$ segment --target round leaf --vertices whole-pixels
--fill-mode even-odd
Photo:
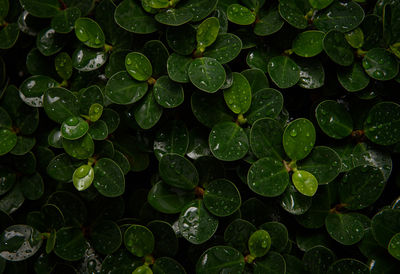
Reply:
[[[370,81],[370,79],[366,73],[364,71],[361,65],[361,64],[356,62],[350,67],[343,68],[339,70],[338,69],[337,76],[340,83],[347,91],[352,92],[358,91],[362,90],[367,87]]]
[[[241,74],[233,71],[233,83],[231,87],[223,91],[224,95],[225,101],[230,109],[236,114],[242,114],[246,112],[250,108],[251,102],[251,88],[249,83],[247,79]]]
[[[62,123],[61,128],[61,133],[62,137],[69,140],[73,140],[78,139],[85,135],[88,130],[89,130],[89,126],[87,122],[81,118],[77,116],[75,116],[67,119]]]
[[[75,22],[75,33],[78,39],[79,40],[87,46],[93,48],[100,48],[104,46],[105,42],[105,37],[103,32],[100,26],[93,20],[89,18],[85,18],[84,17],[77,19]]]
[[[28,105],[32,107],[39,107],[43,106],[43,95],[48,88],[52,88],[57,86],[59,84],[54,80],[48,76],[36,75],[28,78],[22,83],[19,90],[20,90],[19,94],[22,101],[23,101]]]
[[[359,261],[358,260],[345,258],[346,259],[341,259],[333,263],[329,268],[327,272],[327,274],[352,273],[366,274],[371,273],[369,267],[365,264]]]
[[[37,34],[36,41],[36,46],[41,53],[45,56],[49,56],[53,55],[58,52],[64,47],[65,41],[61,35],[56,33],[55,30],[50,27],[49,27],[42,30]]]
[[[159,161],[163,155],[167,153],[175,153],[184,156],[187,151],[189,143],[189,133],[186,125],[182,122],[178,120],[172,120],[160,128],[155,135],[153,147],[155,155]]]
[[[58,0],[44,0],[46,1],[38,0],[20,0],[21,6],[31,14],[34,16],[42,18],[50,18],[54,16],[58,13],[60,9],[60,5]]]
[[[248,172],[247,179],[247,183],[251,190],[260,195],[267,197],[275,197],[281,195],[285,190],[289,182],[289,175],[282,162],[277,160],[273,158],[266,157],[259,160],[252,164]]]
[[[64,227],[57,231],[56,238],[56,243],[54,249],[55,254],[62,259],[68,261],[77,261],[81,259],[85,254],[87,247],[87,243],[82,232],[80,228],[72,227]]]
[[[102,158],[97,161],[94,167],[94,178],[93,183],[96,188],[103,196],[110,197],[117,197],[123,194],[125,190],[125,178],[123,173],[120,167],[112,160],[108,158]]]
[[[279,253],[272,251],[271,251],[262,259],[256,260],[254,263],[254,274],[273,273],[286,273],[286,265],[285,260]]]
[[[79,115],[79,106],[77,98],[69,90],[62,88],[58,87],[54,87],[46,90],[44,94],[43,106],[48,117],[56,122],[61,123],[70,117]]]
[[[304,195],[308,196],[312,196],[316,193],[318,186],[318,182],[314,175],[311,173],[307,171],[301,170],[297,170],[299,171],[295,171],[292,175],[292,180],[297,190]]]
[[[250,253],[251,256],[256,257],[263,257],[269,250],[271,246],[271,240],[270,236],[268,232],[264,230],[256,230],[250,237],[248,241],[248,245]]]
[[[258,158],[270,157],[278,160],[282,160],[284,156],[284,153],[282,145],[282,141],[283,129],[280,124],[276,120],[269,118],[263,118],[256,121],[253,125],[250,132],[250,143],[252,151]]]
[[[306,196],[298,192],[294,186],[290,184],[289,185],[281,198],[281,205],[284,210],[290,213],[295,215],[299,215],[303,214],[309,210],[311,206],[312,201],[311,197]]]
[[[196,267],[196,273],[200,274],[213,272],[218,273],[222,272],[225,273],[241,273],[244,271],[245,263],[243,255],[235,249],[231,247],[227,246],[215,246],[206,250],[200,257],[197,262]]]
[[[352,64],[354,60],[354,55],[352,49],[346,40],[344,34],[336,30],[332,30],[325,34],[323,41],[323,47],[326,53],[331,59],[334,62],[340,65],[344,66],[348,66]]]
[[[220,89],[224,83],[226,78],[226,74],[224,69],[222,65],[213,58],[205,57],[201,57],[203,58],[198,58],[193,61],[189,66],[188,71],[188,75],[190,80],[195,86],[201,90],[211,93],[213,93]]]
[[[277,90],[272,88],[263,88],[254,93],[253,92],[251,106],[246,114],[246,118],[248,122],[252,124],[258,120],[258,119],[266,117],[275,118],[278,116],[282,109],[283,105],[283,97],[281,93]]]
[[[209,143],[210,149],[213,155],[218,159],[224,161],[233,161],[238,160],[244,157],[248,151],[249,147],[248,139],[246,134],[242,128],[236,124],[232,122],[221,122],[214,126],[209,136]]]
[[[236,24],[241,25],[248,25],[252,24],[255,20],[256,18],[254,14],[247,8],[239,4],[233,4],[229,6],[227,10],[227,14],[228,20]]]
[[[135,79],[139,81],[145,81],[152,76],[152,66],[149,60],[146,56],[141,53],[137,52],[132,52],[126,55],[125,62],[126,69],[131,76]]]
[[[294,27],[299,29],[303,29],[307,27],[308,23],[305,15],[306,15],[309,10],[311,10],[311,7],[308,0],[301,0],[297,1],[287,0],[280,0],[279,3],[279,12],[283,19],[288,22],[288,23]]]
[[[335,259],[335,257],[334,253],[330,249],[320,245],[317,245],[306,251],[304,255],[302,260],[305,268],[308,272],[309,273],[326,273],[328,267],[332,264]]]
[[[199,176],[197,171],[193,164],[188,160],[182,156],[178,154],[169,153],[162,156],[159,163],[159,169],[160,177],[168,184],[174,187],[185,189],[189,190],[194,188],[198,184],[199,180]]]
[[[267,36],[273,34],[277,32],[283,27],[284,23],[284,21],[280,15],[277,6],[273,6],[262,16],[257,20],[254,29],[254,33],[259,36]]]
[[[55,62],[55,67],[58,74],[62,79],[67,80],[72,76],[72,61],[69,55],[65,52],[61,52],[61,53],[57,55],[54,62]]]
[[[331,213],[326,218],[325,222],[326,228],[330,236],[335,240],[340,243],[344,245],[352,245],[360,241],[364,234],[364,230],[363,226],[360,221],[351,215],[347,214]]]
[[[174,26],[179,26],[184,24],[192,20],[193,16],[192,12],[189,9],[185,8],[171,8],[160,12],[155,15],[155,19],[160,23],[165,25]]]
[[[323,50],[322,43],[324,36],[324,32],[320,31],[306,31],[297,35],[297,37],[293,40],[292,45],[292,50],[298,55],[304,57],[312,57],[317,55]]]
[[[17,143],[17,137],[15,133],[9,129],[4,128],[0,128],[0,155],[3,155],[9,152],[14,148]]]
[[[82,165],[75,170],[72,177],[74,186],[78,191],[82,191],[86,189],[92,184],[94,177],[94,170],[91,166],[87,165]]]
[[[239,209],[241,203],[241,199],[239,191],[233,183],[225,179],[217,179],[207,184],[204,194],[203,199],[204,204],[207,209],[213,214],[220,217],[227,216],[232,214]]]
[[[112,221],[104,220],[94,226],[91,232],[90,238],[94,249],[100,253],[105,254],[110,254],[116,251],[120,246],[122,242],[122,237],[120,229],[116,223]]]
[[[6,260],[11,261],[21,261],[26,259],[34,255],[38,251],[42,244],[42,239],[39,231],[32,227],[27,225],[14,225],[5,229],[2,233],[0,237],[0,257]]]
[[[197,39],[197,48],[200,52],[204,52],[205,48],[213,44],[216,39],[218,35],[220,24],[219,25],[219,20],[215,17],[210,17],[206,19],[197,27],[196,41]]]
[[[217,60],[220,64],[224,64],[229,62],[235,59],[239,54],[242,48],[242,43],[239,37],[233,34],[229,33],[225,33],[217,36],[216,40],[212,45],[207,48],[203,55],[203,56],[213,58]]]
[[[327,100],[320,103],[317,107],[315,111],[315,116],[318,123],[323,132],[329,136],[336,139],[340,139],[344,138],[348,136],[352,133],[353,129],[353,121],[351,116],[347,110],[344,105],[331,100]]]
[[[380,196],[385,186],[385,182],[384,177],[381,171],[377,167],[369,166],[358,166],[346,173],[340,182],[338,190],[341,203],[345,204],[346,208],[354,210],[364,208],[374,203]]]
[[[78,139],[74,140],[62,139],[62,144],[65,151],[66,152],[71,156],[77,159],[82,159],[80,160],[86,159],[92,156],[94,152],[94,144],[93,140],[89,134],[85,134],[84,136]]]
[[[139,225],[130,225],[126,230],[124,234],[124,243],[126,248],[134,255],[138,257],[143,257],[146,255],[151,254],[154,248],[155,240],[154,242],[154,237],[151,231],[147,228],[143,226]]]
[[[382,48],[373,48],[367,52],[363,59],[362,64],[366,73],[372,78],[377,80],[384,81],[392,79],[398,74],[399,70],[399,64],[395,57],[391,53],[386,50]]]
[[[202,200],[195,200],[185,206],[180,215],[178,220],[179,230],[182,236],[188,241],[193,244],[200,244],[205,242],[211,238],[217,230],[218,224],[218,219],[209,213],[204,206]]]
[[[107,54],[101,49],[96,49],[84,47],[78,47],[74,52],[72,56],[72,61],[73,67],[79,71],[86,72],[96,70],[98,69],[106,63],[107,59]]]
[[[284,250],[288,242],[288,231],[286,227],[282,223],[276,222],[268,222],[261,225],[260,228],[268,232],[271,239],[271,250],[276,250],[274,251],[280,252]]]
[[[311,151],[314,146],[316,138],[316,134],[315,129],[312,123],[308,120],[304,118],[300,118],[291,122],[286,128],[283,134],[283,146],[286,153],[290,159],[295,160],[300,160],[305,158]]]
[[[188,69],[192,61],[192,58],[188,56],[183,56],[176,53],[172,53],[168,58],[167,65],[168,75],[170,79],[176,82],[181,83],[187,83],[189,82]]]
[[[313,8],[318,9],[323,9],[330,5],[333,1],[334,0],[309,0],[310,3]]]
[[[163,108],[156,102],[154,95],[152,91],[151,91],[147,93],[147,95],[138,103],[137,107],[134,112],[134,116],[136,121],[140,127],[144,129],[148,129],[154,126],[159,120],[160,119],[163,112]]]
[[[104,92],[106,97],[111,101],[117,104],[131,104],[136,102],[142,98],[146,94],[148,87],[147,82],[139,82],[132,78],[126,71],[120,71],[112,76],[108,81]]]
[[[144,11],[140,5],[133,0],[124,0],[119,4],[115,10],[114,14],[115,22],[121,27],[126,30],[130,32],[142,34],[146,34],[154,32],[157,30],[157,24],[153,17],[148,14]]]
[[[70,7],[66,9],[61,11],[51,19],[51,27],[58,33],[68,33],[74,29],[75,22],[81,15],[81,10],[77,7]]]
[[[181,85],[174,82],[170,80],[168,76],[163,76],[158,78],[154,86],[154,91],[155,100],[162,106],[166,108],[173,108],[178,106],[183,103],[184,99],[184,91]]]
[[[284,56],[278,56],[271,58],[268,64],[268,73],[272,80],[278,87],[283,88],[288,88],[294,85],[299,81],[300,77],[300,69],[298,65],[294,61],[288,57]]]

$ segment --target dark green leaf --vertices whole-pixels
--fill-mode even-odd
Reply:
[[[322,45],[322,41],[324,37],[324,33],[321,31],[306,31],[297,35],[297,37],[293,40],[292,45],[292,50],[298,55],[304,57],[312,57],[319,54],[323,49]]]
[[[251,102],[251,87],[247,79],[241,74],[233,71],[233,82],[232,86],[227,89],[223,90],[225,101],[230,109],[236,114],[244,114],[250,108]]]
[[[383,81],[389,80],[394,78],[398,74],[399,70],[399,64],[394,55],[385,49],[381,48],[373,48],[367,52],[362,61],[362,64],[366,73],[372,78]]]
[[[98,69],[106,63],[107,59],[107,54],[101,49],[96,49],[84,47],[78,47],[73,53],[72,57],[72,61],[73,67],[79,71],[86,72],[92,71]]]
[[[267,36],[275,33],[281,29],[284,24],[284,21],[280,15],[277,6],[273,6],[255,22],[254,33],[259,36]]]
[[[271,251],[262,259],[255,261],[254,266],[254,274],[273,273],[287,273],[286,270],[286,264],[284,259],[279,253],[272,251]]]
[[[131,76],[136,80],[141,81],[145,81],[149,79],[147,78],[150,78],[152,74],[152,66],[149,59],[144,55],[142,53],[136,52],[132,52],[126,55],[125,62],[126,69]]]
[[[328,268],[334,261],[336,257],[334,253],[330,249],[320,245],[318,245],[314,247],[306,251],[306,252],[303,256],[302,260],[305,268],[308,272],[309,273],[316,273],[314,274],[321,273],[326,273],[326,272]]]
[[[361,65],[362,64],[355,62],[353,66],[340,69],[337,73],[337,76],[340,83],[347,91],[352,92],[358,91],[362,90],[367,87],[370,81],[370,79],[368,76],[364,71]]]
[[[213,44],[207,48],[203,55],[203,56],[213,58],[217,60],[220,64],[224,64],[229,62],[235,59],[239,54],[242,48],[242,43],[239,37],[233,34],[229,33],[219,34],[218,36]]]
[[[344,34],[340,32],[335,30],[330,30],[325,36],[323,40],[323,47],[326,53],[331,59],[334,62],[340,65],[344,66],[348,66],[352,64],[354,60],[354,55],[352,49],[346,40]]]
[[[192,20],[193,19],[193,15],[190,9],[184,8],[171,8],[163,11],[155,15],[155,19],[160,23],[165,25],[174,26],[179,26],[184,24]]]
[[[22,83],[19,89],[20,93],[19,93],[21,100],[25,102],[28,105],[32,107],[43,107],[43,95],[48,88],[52,88],[57,86],[59,84],[55,80],[47,76],[40,75],[36,75],[28,78]]]
[[[106,97],[111,101],[117,104],[130,104],[134,103],[138,101],[146,94],[148,87],[147,82],[141,82],[137,81],[131,77],[126,71],[120,71],[112,76],[107,83],[106,87],[104,92]]]
[[[20,0],[21,6],[31,14],[37,17],[48,18],[50,18],[56,15],[60,10],[60,5],[58,0],[43,0],[45,1],[39,0]]]
[[[75,33],[78,39],[79,40],[87,46],[93,48],[100,48],[104,46],[105,42],[105,37],[103,32],[100,26],[93,19],[83,17],[78,19],[75,22],[74,29],[75,27]]]
[[[250,237],[248,241],[248,246],[250,253],[250,255],[256,258],[259,257],[263,257],[269,250],[271,246],[271,238],[268,232],[264,230],[256,230]]]
[[[15,42],[16,43],[19,36],[19,31],[18,24],[14,23],[11,23],[4,27],[0,30],[0,49],[8,49],[14,46]]]
[[[304,118],[300,118],[291,122],[286,128],[283,134],[283,146],[286,153],[292,160],[300,160],[305,158],[311,151],[314,146],[316,138],[316,134],[315,129],[312,123],[308,120]]]
[[[87,243],[82,232],[79,228],[71,227],[64,227],[57,231],[56,238],[56,243],[54,249],[55,254],[59,257],[67,261],[76,261],[81,259],[84,255],[87,247]]]
[[[153,147],[155,155],[159,161],[163,155],[167,153],[175,153],[184,156],[188,148],[189,142],[189,133],[187,128],[184,123],[178,120],[172,120],[158,130],[155,136],[154,141]]]
[[[278,56],[271,58],[268,64],[268,73],[272,80],[278,87],[283,88],[288,88],[294,85],[299,81],[300,77],[300,69],[298,65],[294,61],[288,57],[284,56]]]
[[[61,33],[67,33],[71,32],[74,28],[75,22],[81,15],[81,12],[79,8],[75,7],[71,7],[64,10],[63,10],[54,16],[51,21],[51,26],[56,32]]]
[[[74,140],[63,139],[62,142],[63,147],[66,152],[71,156],[77,159],[82,159],[80,160],[86,159],[92,156],[94,152],[94,144],[93,140],[89,134],[87,134],[82,137],[78,139]]]
[[[123,194],[125,190],[125,180],[124,175],[120,167],[112,160],[108,158],[102,158],[95,163],[94,170],[94,178],[93,183],[96,188],[103,196],[110,197],[115,197],[119,196]]]
[[[245,263],[243,255],[239,253],[236,249],[228,246],[215,246],[208,249],[202,254],[197,262],[196,267],[196,273],[218,273],[222,272],[231,273],[241,273],[244,271]]]
[[[134,112],[134,116],[136,121],[140,127],[144,129],[148,129],[154,126],[159,120],[160,119],[163,112],[163,108],[157,103],[154,97],[154,95],[152,91],[151,91],[147,93],[147,95],[138,103],[137,107]]]
[[[331,213],[326,216],[325,225],[328,232],[331,237],[338,242],[344,245],[352,245],[360,241],[364,234],[364,229],[360,221],[356,219],[356,218],[349,214]]]
[[[213,214],[220,217],[232,215],[236,210],[238,210],[241,204],[241,199],[240,194],[237,188],[233,183],[228,180],[224,179],[218,179],[208,183],[204,192],[203,201],[206,208]]]
[[[221,88],[224,83],[226,78],[226,74],[224,69],[222,65],[213,58],[205,57],[201,57],[203,58],[198,58],[191,62],[188,69],[188,75],[191,82],[198,88],[206,92],[213,93],[217,91]]]
[[[94,249],[102,254],[110,254],[116,251],[120,246],[122,242],[122,237],[120,229],[116,223],[112,221],[105,220],[98,223],[94,226],[91,232],[90,239]]]
[[[279,3],[279,12],[283,19],[285,20],[291,25],[296,28],[303,29],[307,27],[308,23],[305,15],[311,10],[311,7],[308,0],[299,0],[295,1],[289,0],[280,0]]]
[[[171,153],[167,153],[162,156],[159,163],[159,170],[160,176],[164,181],[166,183],[174,187],[185,189],[189,190],[194,188],[198,184],[199,180],[199,176],[195,167],[191,162],[182,156],[178,154]]]
[[[181,85],[174,82],[170,80],[168,76],[163,76],[158,78],[154,86],[153,93],[154,91],[155,100],[162,106],[166,108],[173,108],[178,106],[183,103],[184,99],[184,91]]]

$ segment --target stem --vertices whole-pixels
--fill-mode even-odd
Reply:
[[[252,263],[254,261],[255,257],[250,254],[246,255],[244,259],[246,263]]]
[[[146,265],[150,265],[154,264],[155,260],[153,256],[150,254],[148,256],[147,254],[144,258],[144,264]]]
[[[364,57],[367,52],[368,51],[361,50],[359,47],[356,52],[357,56],[360,57]]]
[[[112,45],[104,44],[104,49],[107,54],[109,52],[112,51],[113,48]]]
[[[61,87],[68,87],[68,82],[65,78],[59,85]]]
[[[293,54],[293,50],[292,49],[288,49],[284,51],[283,54],[287,56],[291,56],[289,55]]]
[[[156,83],[156,79],[152,77],[150,77],[147,81],[148,84],[150,85],[154,85]]]
[[[239,125],[243,125],[247,123],[247,119],[242,115],[244,114],[239,114],[237,118],[236,123]]]
[[[200,198],[203,198],[204,194],[205,190],[204,192],[204,189],[198,186],[196,186],[195,189],[195,195]]]
[[[292,171],[292,169],[289,163],[287,163],[284,159],[283,162],[285,168],[288,173]]]

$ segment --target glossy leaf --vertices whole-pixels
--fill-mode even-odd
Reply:
[[[252,24],[255,20],[256,18],[254,14],[247,8],[239,4],[233,4],[229,6],[227,10],[227,14],[228,20],[236,24],[241,25],[248,25]]]
[[[283,134],[283,146],[286,153],[292,160],[300,160],[305,158],[311,151],[315,144],[316,134],[315,129],[312,123],[308,120],[304,118],[299,118],[290,123],[286,128]]]
[[[62,144],[64,149],[67,153],[68,154],[73,157],[81,160],[86,159],[92,156],[94,152],[94,143],[92,138],[89,134],[85,134],[84,136],[78,139],[72,140],[64,139],[63,137]]]
[[[90,236],[92,245],[93,243],[93,248],[97,251],[103,254],[110,254],[116,251],[120,246],[122,242],[122,237],[120,229],[116,223],[112,221],[105,220],[98,223],[94,226]]]
[[[34,107],[43,107],[43,99],[45,91],[49,88],[56,87],[58,83],[53,79],[48,76],[36,75],[28,78],[22,83],[19,89],[19,93],[21,100],[25,102],[28,105]]]
[[[290,1],[292,0],[280,0],[279,3],[279,12],[282,18],[295,28],[302,29],[306,28],[308,24],[307,20],[305,16],[310,9],[311,11],[311,7],[308,0]]]
[[[192,61],[192,58],[187,56],[183,56],[176,53],[172,53],[168,58],[167,65],[168,75],[170,79],[176,82],[181,83],[185,83],[189,82],[188,69]]]
[[[154,91],[155,100],[162,106],[166,108],[173,108],[178,106],[183,103],[184,99],[184,91],[181,85],[174,82],[170,80],[168,76],[163,76],[158,78],[156,84],[155,82],[153,93]]]
[[[153,92],[151,91],[152,92],[148,92],[146,96],[138,103],[137,107],[134,112],[134,116],[136,121],[139,125],[140,127],[144,129],[148,129],[154,126],[159,120],[160,119],[163,112],[163,108],[156,102]]]
[[[180,188],[189,190],[194,188],[198,184],[199,176],[196,169],[192,163],[181,155],[177,154],[168,153],[161,157],[159,164],[159,170],[160,176],[164,181],[166,183],[174,187]]]
[[[331,237],[335,240],[344,245],[351,245],[361,240],[364,234],[364,230],[362,225],[360,221],[359,221],[351,215],[347,214],[335,213],[330,213],[326,218],[325,222],[326,228]]]
[[[323,47],[326,54],[330,57],[332,61],[340,65],[344,66],[348,66],[353,63],[354,57],[352,49],[346,40],[344,34],[336,30],[332,30],[325,34],[323,41]]]
[[[82,165],[75,170],[72,177],[74,186],[78,191],[82,191],[88,188],[92,184],[94,177],[94,170],[91,166],[87,165]]]
[[[258,158],[270,157],[278,160],[282,160],[284,156],[282,141],[283,129],[278,122],[270,118],[264,118],[256,121],[253,125],[250,132],[250,143],[252,151]]]
[[[225,101],[230,109],[236,114],[242,114],[246,112],[250,108],[251,102],[251,88],[249,83],[247,79],[243,75],[239,73],[233,72],[233,85],[229,88],[224,90],[224,95]]]
[[[48,0],[44,1],[36,0],[21,0],[21,6],[28,11],[28,12],[37,17],[48,18],[55,16],[59,11],[59,2],[56,0]]]
[[[62,123],[61,128],[61,133],[62,137],[69,140],[73,140],[78,139],[85,135],[88,130],[89,130],[89,126],[87,122],[81,118],[76,116],[67,119]]]
[[[240,194],[236,186],[231,182],[225,179],[218,179],[208,183],[204,193],[203,200],[205,207],[213,214],[220,217],[227,216],[232,214],[239,209],[241,203],[241,199]]]
[[[367,87],[370,81],[370,79],[366,73],[364,71],[360,63],[355,63],[350,67],[346,68],[348,67],[342,69],[338,71],[337,76],[340,83],[347,91],[352,92],[358,91],[362,90]]]
[[[254,257],[263,257],[269,250],[271,246],[271,240],[270,236],[268,232],[264,230],[256,230],[250,237],[248,241],[248,243],[250,254]]]
[[[260,195],[267,197],[275,197],[281,195],[285,190],[289,182],[289,175],[282,162],[277,160],[273,158],[265,157],[253,163],[249,170],[247,177],[247,183],[251,190]]]
[[[137,81],[131,77],[128,73],[124,71],[120,71],[112,76],[107,83],[104,93],[107,98],[111,101],[118,104],[130,104],[134,103],[138,101],[146,94],[148,87],[147,83]]]
[[[87,72],[99,69],[99,68],[105,64],[107,60],[107,56],[105,52],[101,49],[96,49],[84,47],[79,47],[73,52],[72,59],[72,63],[74,68],[78,70],[83,72]]]
[[[75,22],[81,15],[81,10],[77,7],[70,7],[60,12],[52,18],[51,23],[51,27],[58,33],[67,33],[71,32],[74,28]]]
[[[115,197],[119,196],[123,194],[125,190],[125,180],[124,175],[120,167],[112,160],[108,158],[102,158],[95,163],[94,170],[94,176],[93,183],[96,188],[103,196],[110,197]]]
[[[368,51],[364,57],[362,63],[363,67],[365,71],[371,78],[383,81],[389,80],[394,78],[398,73],[399,69],[399,65],[394,56],[389,52],[382,48],[375,48]]]
[[[93,48],[100,48],[104,46],[105,42],[105,37],[103,32],[100,26],[93,20],[89,18],[81,17],[75,21],[75,33],[78,39],[87,46]]]
[[[345,272],[354,272],[362,274],[366,274],[371,272],[370,271],[367,265],[359,261],[358,260],[345,258],[337,261],[332,264],[329,268],[327,272],[329,274],[333,274]]]
[[[226,75],[225,71],[221,64],[216,61],[215,59],[207,57],[201,57],[203,58],[198,58],[193,61],[189,66],[188,71],[188,75],[191,82],[199,89],[209,93],[213,93],[217,91],[217,90],[221,88],[225,81]]]
[[[229,62],[236,58],[239,54],[242,48],[242,42],[239,37],[233,34],[229,33],[225,33],[217,36],[216,40],[207,48],[203,55],[203,56],[213,58],[217,60],[220,64],[224,64]]]
[[[136,80],[141,81],[146,81],[152,74],[152,66],[149,60],[146,56],[141,53],[137,52],[132,52],[126,55],[125,62],[126,69],[131,76]]]
[[[307,171],[301,170],[297,170],[299,171],[295,171],[292,175],[292,180],[297,190],[304,195],[308,196],[312,196],[316,193],[318,186],[318,182],[314,175],[311,173]]]
[[[292,47],[293,51],[298,55],[304,57],[312,57],[318,54],[323,50],[322,45],[322,41],[324,37],[324,33],[320,31],[306,31],[301,33],[293,40]]]
[[[197,44],[197,48],[200,52],[204,52],[205,48],[213,44],[216,39],[218,35],[220,25],[218,19],[215,17],[210,17],[205,20],[198,26],[196,36]]]
[[[159,182],[152,187],[148,194],[148,201],[152,207],[159,211],[163,213],[172,214],[181,212],[184,206],[190,202],[194,199],[194,193],[190,191],[186,191],[176,188],[171,187],[162,182]]]
[[[268,64],[268,73],[272,80],[278,87],[283,88],[288,88],[294,85],[299,81],[300,77],[300,69],[298,65],[294,61],[288,57],[282,56],[278,56],[271,58]]]
[[[188,22],[193,19],[193,14],[189,9],[185,8],[171,8],[158,13],[155,15],[155,19],[160,23],[165,25],[174,26],[179,26],[184,24]]]
[[[212,153],[217,159],[225,161],[234,161],[243,158],[248,151],[249,147],[248,139],[243,129],[236,124],[232,122],[221,122],[214,126],[209,136],[209,142],[210,148]]]
[[[334,0],[309,0],[310,3],[313,8],[319,9],[323,9],[330,5],[333,1]]]
[[[273,6],[262,16],[257,20],[254,29],[254,33],[259,36],[267,36],[275,33],[281,29],[284,24],[284,21],[280,15],[277,7]]]
[[[258,274],[265,273],[285,273],[286,269],[286,265],[285,260],[279,253],[272,251],[271,251],[263,258],[254,262],[254,273]]]
[[[239,273],[243,272],[245,265],[244,256],[235,249],[231,247],[227,246],[215,246],[208,249],[202,254],[197,262],[196,267],[196,273],[203,273],[218,272]]]
[[[189,133],[186,125],[182,122],[178,120],[174,120],[167,123],[158,130],[154,139],[153,149],[156,157],[160,161],[161,157],[167,153],[175,153],[184,156],[188,148],[189,142]]]
[[[79,260],[84,256],[87,246],[87,244],[82,232],[79,228],[71,227],[64,227],[57,231],[56,238],[56,243],[54,249],[54,253],[59,257],[65,260],[70,261],[75,261]]]
[[[49,118],[59,123],[61,123],[70,117],[79,115],[79,107],[76,96],[68,90],[63,88],[58,87],[54,87],[46,90],[44,94],[43,104],[45,111]]]

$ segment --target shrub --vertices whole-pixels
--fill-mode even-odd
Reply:
[[[400,53],[400,2],[396,0],[282,0],[276,1],[244,0],[0,0],[0,273],[292,273],[398,273],[400,256],[400,218],[398,156],[400,149],[399,63]]]

